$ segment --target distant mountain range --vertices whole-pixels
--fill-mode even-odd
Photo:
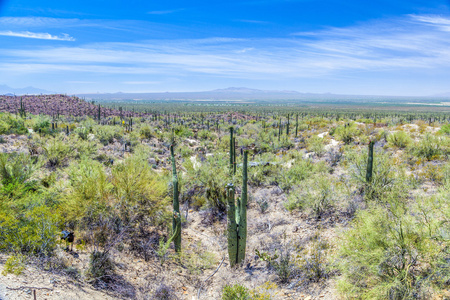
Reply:
[[[29,86],[24,88],[13,88],[6,85],[0,85],[0,95],[27,95],[50,94],[55,93],[50,91],[49,91]]]
[[[385,101],[392,102],[406,100],[414,102],[440,100],[437,98],[450,98],[450,93],[445,93],[437,94],[427,97],[412,97],[364,95],[349,95],[325,93],[305,93],[289,90],[263,90],[244,87],[227,87],[229,88],[217,89],[209,91],[189,92],[170,92],[148,93],[125,93],[121,92],[113,93],[90,93],[76,94],[76,96],[89,100],[104,101],[116,101],[139,100],[160,101],[164,100],[213,101],[225,101],[268,100],[281,100],[318,101],[352,101],[370,102]],[[0,85],[0,95],[55,94],[53,92],[33,87],[17,88],[12,88],[6,85]]]
[[[363,103],[378,102],[388,102],[392,103],[409,101],[407,102],[433,101],[432,97],[414,97],[355,95],[349,95],[325,93],[302,93],[297,91],[283,90],[262,90],[243,87],[228,87],[230,88],[218,89],[209,91],[191,92],[140,93],[116,93],[78,94],[76,95],[87,100],[106,101],[126,101],[137,100],[160,101],[180,100],[193,101],[240,101],[241,103],[247,101],[260,101],[281,100],[285,103],[296,102],[353,102]]]

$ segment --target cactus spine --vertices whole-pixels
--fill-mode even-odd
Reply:
[[[173,144],[170,147],[172,164],[173,172],[172,178],[173,188],[173,223],[172,227],[174,238],[175,251],[180,253],[181,249],[181,217],[179,208],[178,185],[178,180],[175,160]]]
[[[368,157],[367,167],[366,178],[366,182],[369,183],[370,183],[372,179],[373,167],[373,154],[374,142],[372,141],[369,142]]]
[[[229,260],[232,267],[244,261],[246,252],[247,226],[247,179],[248,151],[244,150],[243,167],[243,181],[241,197],[237,199],[237,203],[235,206],[234,194],[235,190],[233,184],[227,184],[227,199],[228,205],[227,209],[228,219],[228,246]]]

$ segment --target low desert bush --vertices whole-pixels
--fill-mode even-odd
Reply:
[[[317,218],[320,219],[322,215],[332,207],[338,196],[335,186],[333,182],[333,178],[324,174],[318,174],[304,181],[292,190],[288,196],[288,200],[285,204],[286,209],[290,210],[299,209],[308,211]]]
[[[387,136],[387,140],[390,145],[399,148],[404,148],[408,146],[412,141],[411,137],[405,132],[403,131],[399,131],[392,133]]]
[[[336,139],[342,141],[346,144],[350,144],[355,138],[357,136],[360,134],[360,130],[358,128],[355,123],[348,123],[344,125],[340,125],[330,131],[330,135],[334,136]]]
[[[314,152],[317,156],[322,157],[325,152],[325,143],[324,139],[318,136],[314,135],[314,136],[308,139],[307,142],[307,149],[310,151]]]
[[[222,290],[222,300],[250,300],[250,290],[246,287],[242,285],[238,284],[234,284],[236,285],[225,285],[223,289]]]
[[[328,168],[325,162],[323,161],[316,163],[309,159],[303,159],[298,156],[292,163],[290,168],[284,168],[280,170],[276,179],[280,188],[281,188],[285,191],[288,191],[296,185],[298,185],[304,180],[308,178],[312,175],[316,173],[323,172],[327,172]]]
[[[449,251],[437,225],[443,218],[438,216],[440,212],[427,205],[422,205],[422,211],[406,206],[404,202],[400,201],[395,197],[389,197],[387,205],[374,205],[367,210],[359,211],[351,229],[343,233],[340,244],[339,255],[341,262],[342,279],[339,284],[339,290],[347,297],[355,297],[363,299],[430,299],[433,288],[441,289],[449,286],[450,266],[447,261],[449,257]]]
[[[443,136],[438,136],[428,133],[427,133],[417,142],[410,147],[410,152],[420,158],[424,158],[428,160],[432,160],[437,159],[442,155],[447,154],[447,150],[448,142],[447,138]]]

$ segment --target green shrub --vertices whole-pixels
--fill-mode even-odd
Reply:
[[[102,126],[95,126],[93,131],[96,137],[100,142],[101,143],[105,146],[114,142],[114,139],[119,140],[123,135],[123,130],[121,127],[117,126],[108,126],[104,125]]]
[[[75,155],[75,148],[71,144],[64,140],[59,137],[55,137],[48,140],[45,146],[41,147],[44,149],[45,155],[47,159],[47,165],[50,167],[59,167],[67,163],[69,159],[73,158]]]
[[[314,135],[314,136],[308,139],[307,142],[307,149],[310,151],[315,152],[317,156],[321,157],[325,152],[325,144],[324,139],[318,136]]]
[[[397,132],[389,134],[387,137],[387,140],[390,145],[393,146],[400,148],[404,148],[408,146],[411,142],[412,140],[411,138],[406,132],[402,131],[397,131]]]
[[[29,155],[22,153],[16,153],[12,154],[0,153],[0,171],[1,183],[4,185],[19,183],[23,183],[31,178],[31,177],[40,166],[40,164],[36,163]]]
[[[27,134],[28,130],[25,126],[24,120],[20,117],[17,117],[8,113],[0,113],[0,134]]]
[[[21,254],[16,254],[10,256],[5,263],[4,268],[3,272],[2,270],[2,275],[6,276],[7,274],[11,273],[16,275],[20,275],[25,268],[27,257]]]
[[[368,155],[366,150],[360,154],[357,154],[353,157],[349,159],[352,161],[351,169],[352,171],[351,176],[364,194],[365,200],[378,200],[383,201],[383,200],[387,194],[395,192],[403,192],[403,194],[407,192],[406,186],[401,186],[399,182],[404,183],[400,170],[396,169],[392,159],[388,154],[377,151],[374,151],[372,178],[370,182],[366,182],[366,178]]]
[[[148,124],[144,124],[144,125],[140,127],[139,132],[142,138],[146,139],[150,139],[154,137],[154,133],[152,129]]]
[[[222,300],[250,300],[250,293],[249,289],[244,286],[239,284],[234,284],[236,285],[227,285],[223,288],[222,293]]]
[[[0,232],[0,250],[19,253],[26,253],[47,256],[51,255],[56,247],[57,239],[59,232],[59,227],[61,220],[59,214],[52,209],[44,206],[36,206],[30,208],[21,214],[16,215],[0,213],[0,228],[3,228]]]
[[[440,130],[438,131],[441,133],[449,135],[450,133],[450,124],[446,124],[442,125]]]
[[[38,132],[40,130],[45,133],[48,132],[49,129],[51,125],[51,118],[48,116],[44,116],[38,115],[40,116],[36,116],[34,121],[33,130],[34,132]]]
[[[293,186],[298,184],[313,174],[319,172],[324,172],[328,171],[326,164],[322,161],[318,163],[313,163],[311,159],[306,159],[296,158],[290,168],[280,170],[278,174],[277,179],[279,186],[285,191],[289,191]]]
[[[342,234],[339,253],[341,261],[342,278],[339,284],[339,290],[347,297],[362,299],[429,299],[431,295],[430,288],[437,284],[441,286],[447,284],[441,277],[449,278],[450,265],[441,255],[446,254],[446,259],[450,258],[448,249],[439,237],[438,228],[431,226],[430,214],[426,216],[418,214],[418,211],[410,209],[393,197],[385,208],[377,205],[358,213],[352,228]],[[435,276],[437,271],[441,272],[440,276]]]
[[[428,160],[438,159],[441,155],[446,154],[446,147],[448,143],[447,138],[443,137],[436,136],[429,133],[426,133],[419,142],[417,142],[412,146],[411,151],[413,154],[420,158],[424,158]]]
[[[305,209],[311,212],[316,218],[320,219],[323,214],[332,207],[337,197],[337,195],[332,177],[325,175],[319,174],[304,181],[289,194],[288,201],[283,205],[290,211],[297,209]]]
[[[346,144],[350,144],[354,139],[354,138],[360,134],[360,130],[357,127],[355,123],[347,123],[349,124],[341,125],[337,126],[336,128],[330,131],[330,135],[335,136],[336,139],[342,141]]]
[[[98,280],[103,279],[103,281],[106,281],[108,276],[114,275],[114,271],[115,267],[110,257],[108,252],[97,251],[93,251],[90,255],[88,275],[91,279]]]
[[[202,162],[201,166],[196,169],[194,169],[192,162],[188,159],[185,164],[187,166],[188,172],[186,178],[187,185],[185,188],[187,191],[192,190],[197,190],[196,195],[198,197],[202,196],[206,201],[206,207],[211,208],[217,212],[225,212],[226,208],[226,198],[225,185],[230,181],[229,170],[229,163],[228,156],[224,154],[215,153],[214,156],[208,156],[204,162]],[[237,172],[236,181],[238,180],[238,177],[241,172]]]

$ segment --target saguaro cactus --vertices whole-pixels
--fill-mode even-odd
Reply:
[[[286,131],[286,135],[289,136],[290,126],[290,116],[288,113],[287,118],[287,124]]]
[[[174,238],[175,251],[180,253],[181,249],[181,217],[179,208],[178,185],[178,180],[175,160],[173,144],[170,146],[172,165],[173,173],[172,177],[173,189],[173,223],[172,227]]]
[[[369,143],[367,168],[366,177],[366,182],[369,183],[370,183],[372,179],[373,167],[373,155],[374,141],[370,141]]]
[[[231,127],[229,128],[230,132],[230,148],[229,152],[230,156],[230,172],[231,176],[233,174],[234,166],[234,159],[233,154],[234,156],[233,145],[233,127]]]
[[[233,266],[237,263],[238,243],[238,235],[236,219],[236,211],[234,195],[235,191],[234,185],[231,183],[226,186],[227,192],[227,211],[228,221],[227,225],[228,237],[228,250],[230,265]]]
[[[245,259],[247,231],[247,176],[248,154],[248,150],[244,151],[243,166],[243,183],[242,187],[241,198],[237,200],[237,205],[235,204],[234,195],[235,191],[234,187],[231,183],[227,185],[227,204],[228,224],[227,228],[228,232],[228,246],[229,260],[232,267],[240,263]]]

